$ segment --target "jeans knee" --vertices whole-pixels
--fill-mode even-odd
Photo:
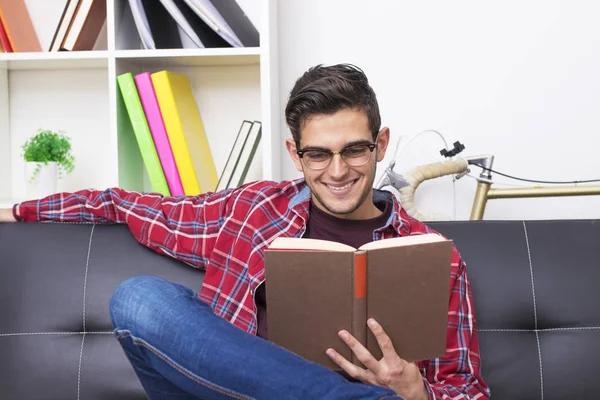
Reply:
[[[157,294],[161,287],[166,281],[162,278],[151,276],[137,276],[124,281],[116,288],[111,297],[109,303],[109,311],[113,326],[113,328],[123,330],[133,330],[142,322],[151,318],[148,314],[153,308],[145,307]]]

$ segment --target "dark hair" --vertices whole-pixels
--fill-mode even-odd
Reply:
[[[368,117],[369,128],[375,141],[380,128],[381,120],[378,104],[375,93],[369,84],[367,77],[361,69],[351,64],[341,64],[330,66],[324,66],[320,64],[309,69],[297,80],[290,94],[285,111],[286,121],[291,131],[294,140],[299,144],[301,128],[310,116],[320,114],[332,114],[344,109],[362,109]]]

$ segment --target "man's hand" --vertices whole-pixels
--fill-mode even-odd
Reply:
[[[16,222],[16,220],[13,215],[12,209],[8,208],[6,209],[0,209],[0,223],[12,222]]]
[[[397,395],[401,396],[408,400],[414,400],[429,399],[428,393],[425,388],[422,376],[417,366],[413,363],[408,362],[399,357],[394,348],[391,340],[380,325],[373,319],[369,319],[368,324],[382,350],[383,358],[378,361],[372,355],[362,344],[346,331],[342,330],[338,333],[340,337],[351,349],[358,359],[367,369],[356,366],[332,349],[325,351],[329,357],[352,377],[366,383],[389,388],[395,391]]]

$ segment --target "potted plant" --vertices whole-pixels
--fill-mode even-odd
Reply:
[[[51,130],[44,130],[40,129],[37,134],[26,140],[22,147],[22,156],[25,162],[25,172],[28,180],[27,185],[27,196],[30,198],[40,198],[57,192],[57,180],[73,171],[75,164],[75,158],[71,152],[71,139],[62,131],[55,132]]]

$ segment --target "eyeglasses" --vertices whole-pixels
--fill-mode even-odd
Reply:
[[[349,165],[355,167],[363,165],[369,162],[372,152],[377,147],[376,143],[360,143],[362,144],[351,145],[339,151],[334,151],[326,149],[315,149],[297,150],[296,152],[303,162],[305,166],[313,170],[321,170],[327,168],[330,164],[335,154],[340,154],[344,162]]]

